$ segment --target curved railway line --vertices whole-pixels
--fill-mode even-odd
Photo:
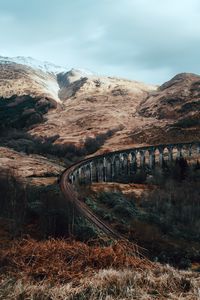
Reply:
[[[114,182],[120,175],[129,176],[129,179],[135,171],[135,167],[152,169],[157,165],[162,166],[165,160],[169,162],[177,158],[184,157],[188,159],[191,158],[200,159],[200,141],[193,141],[193,142],[169,144],[162,144],[150,146],[127,149],[111,152],[88,158],[74,164],[68,168],[61,174],[60,181],[60,187],[65,198],[68,202],[72,203],[77,211],[90,222],[110,237],[114,239],[124,239],[124,237],[110,227],[107,223],[103,221],[94,214],[90,208],[86,205],[78,192],[78,185],[83,182],[87,184],[94,182]]]

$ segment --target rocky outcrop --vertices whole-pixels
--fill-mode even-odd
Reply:
[[[193,74],[183,73],[177,75],[169,81],[165,83],[159,87],[156,93],[150,93],[149,97],[138,107],[138,111],[140,115],[147,117],[154,117],[160,119],[169,119],[176,120],[182,118],[198,118],[200,111],[200,76]]]

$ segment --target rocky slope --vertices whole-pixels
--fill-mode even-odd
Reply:
[[[200,77],[193,74],[179,74],[168,82],[159,87],[128,80],[117,78],[99,76],[83,70],[75,70],[67,71],[63,68],[46,63],[38,62],[30,58],[6,58],[0,57],[0,127],[6,127],[25,128],[31,135],[46,137],[58,135],[57,144],[72,143],[80,146],[87,137],[94,137],[98,134],[113,130],[113,135],[108,138],[100,151],[113,150],[136,145],[189,140],[200,138],[199,123],[199,95]]]
[[[47,65],[45,62],[43,65],[36,61],[29,59],[24,59],[19,57],[14,59],[15,58],[8,58],[0,57],[0,96],[3,98],[8,99],[14,96],[19,96],[17,97],[28,95],[32,97],[46,97],[50,99],[55,103],[56,102],[60,103],[60,100],[58,96],[59,87],[56,74],[63,69],[56,69],[56,66],[51,68],[51,65]]]
[[[150,93],[149,97],[142,102],[138,108],[140,114],[146,117],[154,117],[160,119],[169,119],[173,120],[179,118],[199,118],[200,114],[200,103],[199,99],[200,95],[200,76],[193,74],[184,73],[177,75],[169,81],[160,86],[156,92]]]
[[[51,108],[56,108],[61,102],[58,95],[59,87],[57,80],[57,72],[63,70],[53,65],[45,63],[41,63],[29,58],[27,59],[20,57],[14,58],[0,57],[0,127],[10,127],[21,128],[30,126],[44,121],[44,114]]]
[[[23,179],[24,183],[28,184],[39,185],[46,185],[53,184],[57,181],[57,177],[65,168],[48,159],[39,155],[29,155],[29,156],[24,153],[20,153],[6,147],[0,147],[0,164],[1,176],[8,174],[8,172],[12,175]]]
[[[62,100],[62,108],[52,111],[47,114],[48,121],[30,130],[31,134],[36,135],[45,135],[49,136],[52,132],[56,132],[61,137],[56,141],[59,143],[69,142],[80,145],[84,141],[87,136],[93,137],[100,133],[104,133],[111,129],[116,131],[115,136],[117,139],[117,148],[122,141],[128,142],[128,134],[132,129],[134,125],[138,123],[135,117],[136,108],[139,104],[141,100],[146,98],[149,91],[155,90],[156,87],[137,82],[121,79],[100,77],[93,75],[84,74],[76,70],[71,71],[58,77],[61,89],[59,94]],[[107,140],[108,147],[109,145]]]

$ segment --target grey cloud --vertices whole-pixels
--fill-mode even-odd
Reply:
[[[9,55],[25,55],[46,60],[50,60],[56,63],[73,67],[88,68],[102,74],[121,76],[155,83],[167,80],[176,73],[180,72],[189,71],[198,73],[200,68],[199,56],[200,44],[200,4],[198,0],[170,0],[166,1],[154,0],[103,0],[99,1],[89,0],[36,0],[32,1],[22,0],[0,0],[0,33],[1,39],[0,54]]]

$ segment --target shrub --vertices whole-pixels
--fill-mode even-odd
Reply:
[[[55,156],[61,158],[68,158],[69,160],[73,160],[79,159],[85,154],[84,149],[78,149],[75,145],[71,144],[55,144],[55,142],[59,137],[59,135],[55,135],[48,137],[36,137],[32,136],[24,130],[18,130],[16,129],[12,130],[8,129],[1,132],[1,136],[0,141],[1,146],[4,146],[12,148],[17,151],[22,151],[28,154],[32,154],[49,155]]]
[[[58,134],[48,137],[36,137],[32,136],[23,129],[3,129],[0,134],[0,145],[12,148],[17,151],[22,151],[28,154],[53,155],[60,158],[64,158],[73,161],[79,160],[86,155],[96,152],[103,145],[107,138],[111,137],[118,129],[108,130],[106,133],[97,135],[95,138],[89,138],[91,137],[86,138],[84,145],[81,148],[69,143],[63,144],[58,144],[54,143],[60,138]]]
[[[126,218],[124,219],[126,220],[132,217],[136,214],[135,204],[133,200],[127,200],[122,193],[118,192],[113,193],[111,192],[102,192],[104,193],[100,193],[97,197],[97,201],[93,201],[94,204],[95,202],[95,207],[91,205],[90,206],[92,209],[105,219],[112,221],[119,221],[119,219],[123,222],[122,218]],[[102,203],[104,204],[104,208],[99,208],[99,204],[103,204]]]
[[[140,184],[145,183],[145,182],[147,178],[147,172],[146,174],[145,170],[141,169],[139,169],[136,173],[132,175],[132,179],[134,183],[136,183]]]
[[[10,127],[11,128],[17,128],[19,129],[26,128],[34,124],[43,122],[45,120],[43,115],[48,112],[52,105],[48,99],[33,98],[29,95],[19,96],[14,95],[8,99],[0,98],[0,121],[1,119],[0,128],[2,129]],[[19,101],[17,105],[12,105],[15,101],[15,100]]]
[[[108,138],[112,137],[112,136],[115,132],[119,130],[120,129],[112,129],[114,130],[109,130],[105,133],[97,135],[95,138],[87,137],[84,144],[84,148],[86,152],[86,154],[90,154],[96,152],[105,142]]]
[[[185,182],[177,184],[177,182],[171,181],[166,183],[161,190],[156,190],[149,194],[144,195],[141,204],[143,208],[147,214],[146,216],[149,222],[159,225],[163,232],[177,237],[183,237],[190,240],[194,240],[198,241],[200,239],[199,228],[200,202],[200,194],[198,188],[198,182]]]
[[[20,236],[24,234],[30,234],[34,237],[41,238],[45,238],[52,237],[57,238],[73,236],[80,240],[85,241],[92,238],[97,238],[97,234],[96,229],[85,220],[78,215],[72,206],[63,196],[58,186],[54,185],[46,186],[35,186],[23,184],[15,178],[12,174],[9,173],[0,178],[0,217],[4,219],[9,219],[10,228],[10,232],[13,237]],[[32,228],[30,232],[28,227]]]
[[[200,121],[199,119],[191,118],[185,118],[181,119],[172,126],[175,126],[183,128],[198,126],[200,125]]]

